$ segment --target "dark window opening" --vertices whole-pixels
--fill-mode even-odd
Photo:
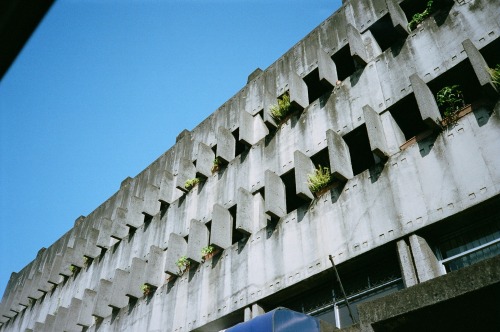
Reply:
[[[402,39],[400,35],[394,27],[389,14],[387,14],[380,19],[374,24],[369,29],[383,52],[393,45],[399,40]]]
[[[239,128],[232,132],[232,134],[235,139],[235,156],[237,156],[248,150],[248,146],[241,141],[239,139]]]
[[[334,54],[333,53],[332,59],[335,63],[338,77],[338,80],[342,81],[352,75],[356,70],[356,65],[354,60],[350,53],[350,49],[347,43],[345,46]]]
[[[330,167],[330,163],[329,159],[328,148],[325,148],[323,149],[312,156],[311,155],[311,159],[315,166],[318,167],[319,167],[320,164],[323,167]]]
[[[138,228],[133,227],[129,225],[128,224],[129,230],[129,239],[131,239],[134,235],[137,229]]]
[[[105,255],[107,251],[107,250],[108,249],[101,247],[101,251],[99,257],[99,262],[103,260]]]
[[[401,8],[405,14],[408,22],[410,22],[415,14],[424,12],[427,6],[427,1],[417,0],[405,0],[399,4]]]
[[[331,93],[333,87],[328,81],[321,82],[319,76],[319,72],[318,67],[304,77],[304,81],[308,88],[309,105],[314,101],[327,93]]]
[[[347,134],[343,137],[345,141],[349,148],[350,155],[353,172],[354,176],[355,175],[359,174],[368,169],[375,164],[375,161],[370,145],[367,131],[365,123]]]
[[[488,96],[482,91],[480,84],[469,60],[466,59],[454,67],[428,83],[428,84],[437,102],[437,93],[443,88],[447,86],[459,85],[459,88],[463,95],[465,105],[467,105],[480,100],[488,100]],[[444,115],[443,109],[440,109],[441,114]]]
[[[149,215],[150,214],[143,213],[144,215],[144,231],[146,231],[150,225],[152,220],[153,220],[153,216]]]
[[[165,215],[170,204],[166,202],[162,201],[160,201],[160,218],[163,218]]]
[[[390,113],[393,117],[395,121],[403,133],[406,140],[408,140],[428,130],[428,128],[423,121],[415,98],[414,94],[410,94],[397,102],[389,108]]]
[[[494,68],[496,65],[500,64],[500,59],[498,55],[499,54],[498,50],[500,49],[500,39],[496,39],[496,40],[492,42],[486,46],[481,49],[480,52],[490,68]]]
[[[237,205],[235,205],[227,210],[229,211],[229,212],[232,218],[232,244],[234,244],[246,238],[246,234],[237,230],[236,225]]]
[[[303,199],[296,195],[295,171],[294,168],[288,172],[282,175],[281,178],[285,186],[285,194],[287,214],[295,210],[306,203]]]

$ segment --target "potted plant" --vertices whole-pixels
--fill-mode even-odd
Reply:
[[[273,118],[279,123],[280,123],[285,120],[288,115],[291,114],[292,110],[290,99],[288,92],[284,94],[283,95],[283,96],[277,100],[278,102],[277,104],[270,107],[270,113]]]
[[[182,275],[185,271],[189,269],[190,263],[186,256],[181,256],[176,262],[176,264],[179,269],[179,275]]]
[[[312,193],[316,195],[317,197],[323,194],[333,182],[333,177],[332,177],[328,167],[322,167],[320,164],[317,169],[312,173],[308,175],[308,186]]]
[[[216,249],[213,246],[209,245],[209,246],[202,248],[201,252],[202,256],[202,258],[204,261],[210,259],[215,253],[214,249]]]
[[[436,95],[436,100],[439,108],[443,116],[442,125],[450,125],[455,124],[459,117],[459,112],[465,105],[463,95],[459,85],[444,86]]]
[[[185,182],[184,187],[188,190],[190,190],[200,182],[200,178],[191,178],[193,179],[189,179]]]
[[[219,170],[222,163],[222,160],[218,157],[216,157],[213,162],[213,164],[211,170],[212,174],[218,171]]]

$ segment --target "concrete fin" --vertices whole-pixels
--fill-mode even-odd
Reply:
[[[362,107],[367,130],[370,145],[372,152],[376,155],[381,159],[386,160],[390,155],[388,151],[386,139],[383,126],[382,121],[379,114],[375,111],[368,105]]]
[[[220,205],[216,203],[213,207],[210,240],[210,244],[214,245],[222,249],[226,249],[232,245],[232,241],[233,219],[229,211]]]
[[[185,188],[185,182],[196,177],[196,168],[190,160],[183,158],[180,160],[178,174],[176,178],[176,188],[184,192],[190,191]]]
[[[488,71],[488,65],[484,59],[482,55],[470,39],[466,39],[462,44],[478,80],[484,91],[490,96],[495,97],[499,92],[492,80],[491,76]]]
[[[307,107],[309,104],[308,89],[306,84],[298,74],[293,71],[291,71],[289,75],[289,85],[290,103],[296,108],[302,109]]]
[[[252,193],[240,187],[237,193],[237,201],[236,224],[236,230],[243,233],[247,234],[251,234],[255,228],[254,223],[254,204],[253,197]]]
[[[409,77],[414,93],[421,116],[425,124],[432,129],[436,129],[439,128],[439,123],[442,119],[436,101],[432,92],[425,82],[416,74],[414,74]]]
[[[113,279],[112,286],[112,295],[109,300],[108,305],[114,307],[119,308],[123,308],[128,305],[129,300],[127,296],[126,296],[128,289],[130,274],[131,272],[120,269],[116,269]]]
[[[365,65],[369,62],[368,54],[367,53],[362,36],[356,28],[352,24],[348,24],[347,29],[347,34],[350,51],[352,57],[359,63]]]
[[[144,276],[146,269],[147,263],[143,260],[139,258],[134,257],[131,264],[130,271],[129,282],[127,291],[126,295],[136,298],[140,298],[143,296],[143,292],[141,288],[142,284],[144,284]]]
[[[112,314],[112,308],[107,305],[111,302],[111,298],[114,296],[113,291],[113,282],[105,279],[101,279],[98,286],[97,291],[97,296],[92,314],[93,315],[100,318],[105,318]]]
[[[313,173],[315,169],[314,165],[310,158],[298,150],[294,152],[295,177],[296,193],[298,196],[306,200],[310,200],[314,199],[314,196],[310,190],[308,186],[308,182],[309,174]]]
[[[77,324],[81,326],[88,327],[90,326],[95,322],[92,316],[95,300],[96,302],[97,292],[90,289],[85,289],[82,299],[81,309],[78,317]]]
[[[180,272],[178,267],[176,263],[179,258],[185,256],[187,251],[187,244],[184,238],[176,233],[171,233],[169,237],[168,248],[166,252],[165,265],[165,272],[171,275],[177,276]]]
[[[397,246],[399,262],[402,273],[403,281],[406,288],[410,287],[417,284],[418,280],[414,266],[410,248],[403,239],[397,242]]]
[[[338,79],[337,69],[335,63],[331,58],[323,49],[319,48],[317,52],[318,64],[318,69],[320,82],[324,85],[329,85],[333,87],[336,86]]]
[[[209,233],[208,229],[204,223],[197,220],[191,219],[190,224],[189,235],[187,247],[187,258],[195,262],[200,263],[202,260],[202,255],[201,250],[207,246],[209,241]]]
[[[266,90],[265,89],[263,99],[264,97],[264,109],[263,120],[266,126],[269,127],[277,127],[277,124],[275,120],[271,115],[270,108],[277,104],[277,100],[275,96]]]
[[[328,130],[326,133],[327,139],[328,151],[330,163],[330,171],[333,176],[339,180],[343,181],[347,181],[353,177],[353,173],[349,149],[343,138],[332,130]]]
[[[163,176],[161,180],[159,195],[158,200],[162,202],[164,202],[170,205],[173,201],[173,192],[175,181],[174,175],[168,171],[164,171]]]
[[[219,127],[217,135],[217,156],[227,163],[228,163],[235,158],[235,151],[236,141],[234,137],[231,132],[227,129],[223,127]]]
[[[281,178],[276,174],[270,170],[266,170],[265,175],[265,186],[264,190],[265,194],[265,212],[269,215],[273,217],[280,218],[286,215],[286,191],[285,186]]]
[[[446,272],[443,265],[439,261],[425,239],[421,237],[414,234],[409,237],[410,244],[413,257],[419,282],[424,282],[428,280],[432,279],[445,274]]]
[[[159,192],[159,188],[156,186],[150,183],[149,182],[146,186],[144,194],[144,203],[142,212],[145,214],[152,216],[156,215],[160,211]]]
[[[406,16],[404,12],[401,8],[398,0],[386,0],[386,2],[390,17],[393,25],[397,32],[403,36],[409,35],[408,26],[408,22]]]
[[[206,177],[211,177],[213,164],[215,158],[215,154],[211,148],[211,147],[201,142],[200,142],[198,146],[198,152],[196,166],[196,172],[201,174]],[[241,137],[241,130],[240,135]]]
[[[157,287],[161,286],[162,283],[163,285],[164,275],[165,254],[164,250],[157,246],[151,245],[149,250],[147,258],[147,262],[146,271],[144,278],[144,283]]]

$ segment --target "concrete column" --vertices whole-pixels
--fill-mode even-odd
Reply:
[[[322,48],[318,48],[317,54],[318,62],[318,67],[319,77],[320,81],[323,86],[328,86],[335,87],[338,80],[338,76],[336,66],[334,62],[331,58]]]
[[[420,282],[424,282],[428,280],[432,279],[445,274],[444,268],[438,260],[425,239],[416,235],[411,235],[409,238],[412,252],[415,264],[417,275]]]
[[[175,233],[171,233],[169,237],[168,248],[166,252],[165,265],[165,272],[176,277],[179,273],[179,269],[176,264],[177,260],[182,256],[186,255],[187,249],[187,243],[183,237]]]
[[[209,239],[209,233],[208,229],[205,224],[197,220],[192,219],[190,223],[189,235],[187,247],[187,258],[195,262],[200,263],[202,260],[202,255],[201,250],[208,245]]]
[[[397,0],[386,0],[387,7],[389,12],[392,23],[397,32],[404,36],[409,35],[408,26],[408,22],[406,16],[404,12],[401,8]]]
[[[280,218],[286,215],[286,191],[285,186],[281,178],[276,174],[270,170],[266,170],[265,175],[265,186],[264,190],[265,194],[265,212],[272,217]]]
[[[410,248],[403,239],[397,242],[398,256],[404,284],[406,288],[410,287],[417,284],[418,280],[413,261]]]
[[[308,89],[306,84],[298,74],[292,71],[289,75],[289,86],[290,102],[292,106],[298,109],[302,109],[306,108],[309,104]]]
[[[213,207],[211,229],[210,240],[210,244],[214,245],[222,249],[226,249],[232,245],[233,219],[229,211],[220,205],[216,203]]]
[[[308,201],[314,199],[314,196],[310,190],[307,183],[308,183],[309,174],[313,173],[315,169],[314,165],[310,158],[298,150],[294,152],[295,178],[296,190],[296,194],[300,197]]]
[[[439,128],[439,123],[442,119],[440,112],[433,94],[427,85],[417,74],[414,74],[409,77],[414,93],[417,103],[422,119],[427,126],[432,129],[436,129]]]
[[[498,88],[493,84],[491,77],[488,71],[488,66],[482,55],[470,39],[466,39],[462,44],[469,60],[477,77],[480,84],[485,92],[492,97],[496,97],[499,92]]]
[[[361,64],[366,65],[369,61],[368,55],[361,35],[357,29],[351,24],[347,24],[347,34],[350,51],[351,55],[357,62]]]
[[[330,163],[330,171],[335,178],[342,181],[346,181],[352,178],[353,176],[352,166],[350,156],[349,148],[342,137],[336,133],[332,130],[328,130],[326,133],[327,139],[328,151]]]
[[[198,151],[196,165],[196,172],[206,177],[211,177],[213,164],[215,158],[215,154],[209,146],[201,142],[198,145]]]
[[[382,121],[379,114],[375,111],[368,105],[362,107],[367,130],[370,146],[373,153],[382,160],[386,160],[390,154],[388,150],[386,139],[383,126]]]
[[[236,141],[234,137],[231,132],[227,129],[223,127],[219,127],[217,135],[217,156],[227,163],[228,163],[235,158],[235,147]]]
[[[176,188],[184,192],[190,191],[185,188],[185,182],[196,177],[196,168],[193,163],[189,160],[184,158],[182,158],[179,163],[179,168],[178,173],[176,179]]]
[[[245,307],[244,312],[244,322],[250,321],[252,318],[252,311],[250,307]]]
[[[255,304],[252,305],[252,318],[254,318],[261,315],[265,313],[265,310],[259,305],[255,303]]]

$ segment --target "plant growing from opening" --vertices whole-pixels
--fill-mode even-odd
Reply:
[[[214,251],[214,247],[210,245],[209,246],[202,248],[201,252],[202,256],[202,258],[206,259],[208,255],[209,257]]]
[[[216,157],[213,162],[213,164],[211,170],[212,174],[218,171],[222,163],[222,160],[218,157]]]
[[[151,286],[147,284],[143,284],[142,286],[141,284],[141,290],[145,296],[148,296],[151,292],[152,288]]]
[[[290,114],[292,110],[290,101],[290,97],[288,93],[286,93],[280,98],[278,98],[278,104],[270,107],[270,113],[273,118],[278,122],[281,122],[286,116]]]
[[[194,179],[189,179],[185,182],[184,187],[188,190],[190,190],[196,185],[200,182],[200,178],[192,178]]]
[[[495,68],[488,68],[488,71],[491,77],[493,84],[499,88],[500,88],[500,64],[497,64]]]
[[[317,169],[312,173],[308,175],[308,186],[312,193],[316,193],[325,188],[333,182],[333,178],[328,167],[322,167],[320,164]]]
[[[74,265],[70,265],[69,268],[70,272],[74,274],[78,269],[78,267]]]
[[[458,111],[465,106],[463,95],[459,85],[444,86],[436,95],[436,100],[439,107],[443,115],[443,121],[448,124],[456,123],[458,116]]]
[[[181,256],[176,262],[176,264],[180,271],[180,273],[182,273],[189,267],[190,263],[186,256]]]
[[[411,21],[408,24],[408,28],[411,32],[412,31],[422,22],[437,10],[437,5],[435,4],[439,1],[437,0],[431,0],[427,2],[426,8],[423,12],[414,14]]]

